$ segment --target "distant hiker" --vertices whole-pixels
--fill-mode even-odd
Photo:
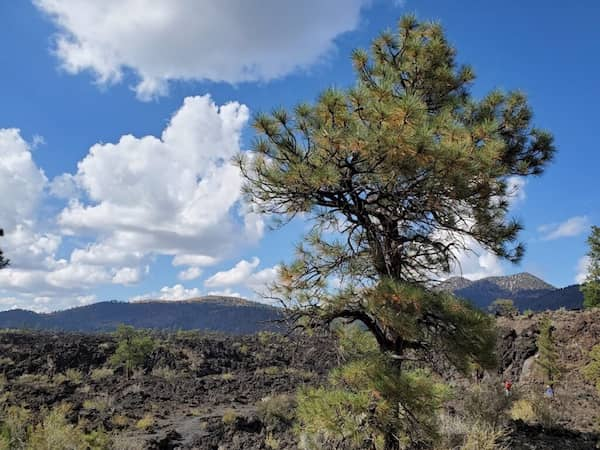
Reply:
[[[504,380],[504,393],[507,397],[511,395],[512,383],[510,380]]]
[[[553,386],[554,385],[550,384],[548,385],[547,385],[545,390],[544,392],[544,396],[549,399],[553,399],[554,397],[554,391]]]
[[[477,367],[475,371],[476,382],[479,384],[482,382],[483,378],[484,378],[485,372],[481,367]]]

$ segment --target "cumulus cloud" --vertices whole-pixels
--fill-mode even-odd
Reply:
[[[165,286],[161,288],[159,292],[151,293],[133,297],[129,301],[155,300],[170,301],[175,301],[184,300],[200,296],[202,292],[197,288],[187,288],[180,284],[176,284],[173,286]]]
[[[0,297],[34,302],[30,295],[52,299],[47,307],[64,304],[62,298],[76,303],[78,297],[101,285],[129,285],[138,283],[148,271],[144,269],[158,255],[172,256],[172,266],[183,267],[178,276],[182,281],[199,277],[202,269],[234,254],[241,247],[255,243],[263,236],[263,220],[242,203],[240,192],[242,176],[230,160],[240,149],[240,136],[250,114],[244,105],[234,103],[218,106],[207,96],[186,98],[183,105],[173,116],[160,136],[135,137],[127,134],[115,143],[94,145],[80,162],[76,173],[60,175],[50,182],[32,160],[31,145],[22,139],[18,130],[0,128],[0,189],[8,194],[0,197],[0,223],[6,232],[1,245],[13,265],[0,272]],[[67,199],[67,204],[56,217],[45,217],[43,229],[36,216],[48,194]],[[74,237],[68,241],[65,235]]]
[[[543,234],[542,240],[553,240],[565,237],[572,237],[577,236],[587,231],[590,226],[590,222],[587,216],[575,216],[561,223],[546,224],[538,227],[538,231]]]
[[[169,80],[207,80],[233,83],[270,80],[313,65],[334,49],[336,36],[358,27],[361,9],[371,0],[343,0],[288,2],[276,0],[245,1],[223,0],[216,2],[208,0],[150,0],[143,2],[136,0],[104,0],[100,2],[82,2],[78,0],[34,0],[34,4],[51,19],[58,29],[54,51],[66,71],[73,74],[88,70],[94,74],[98,83],[103,84],[121,82],[126,70],[132,70],[139,79],[134,88],[139,98],[146,100],[167,93]]]
[[[180,280],[187,281],[196,279],[202,274],[202,270],[198,267],[193,266],[179,272],[178,277]]]
[[[0,129],[0,193],[0,224],[7,231],[13,230],[19,225],[31,220],[40,202],[47,180],[43,171],[37,167],[33,160],[30,149],[30,145],[22,138],[18,129]]]
[[[578,262],[576,267],[576,271],[575,282],[578,284],[582,284],[588,276],[590,263],[591,263],[589,256],[585,256],[580,258]]]
[[[203,284],[207,287],[222,287],[238,285],[246,281],[250,276],[255,268],[259,265],[260,261],[256,256],[251,261],[243,260],[239,261],[233,268],[225,271],[218,272],[206,280]]]

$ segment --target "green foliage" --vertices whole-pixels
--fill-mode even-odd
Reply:
[[[465,393],[463,401],[464,409],[464,414],[469,423],[484,423],[496,428],[503,426],[507,418],[507,413],[513,401],[518,397],[518,393],[513,389],[510,396],[505,396],[503,385],[499,378],[488,378],[481,383],[471,386]]]
[[[349,444],[353,448],[369,448],[384,449],[392,445],[389,439],[394,439],[396,444],[412,442],[431,443],[436,437],[437,411],[450,394],[448,387],[435,379],[429,371],[421,369],[404,370],[377,351],[370,339],[351,328],[349,335],[356,344],[354,358],[331,372],[327,386],[316,388],[304,388],[299,391],[297,401],[298,432],[302,435],[309,447],[317,448],[325,443]]]
[[[466,434],[465,440],[460,450],[507,450],[510,448],[501,444],[501,441],[507,437],[507,432],[502,429],[492,426],[486,423],[476,423],[471,426]]]
[[[501,316],[511,317],[518,314],[518,310],[515,306],[513,300],[509,299],[497,299],[487,308],[494,314]]]
[[[135,425],[137,429],[143,430],[147,430],[154,426],[155,421],[153,416],[150,414],[145,414],[144,417],[137,421]]]
[[[589,258],[588,273],[584,282],[581,288],[584,296],[584,307],[596,307],[600,306],[600,227],[596,226],[592,226],[592,231],[587,241],[589,246],[589,251],[587,255]]]
[[[589,382],[594,383],[599,393],[600,393],[600,344],[596,344],[591,350],[590,355],[591,360],[582,370],[585,377]]]
[[[534,315],[534,311],[531,309],[527,309],[523,311],[523,315],[529,318],[530,318]]]
[[[294,396],[283,394],[263,398],[258,405],[258,414],[264,424],[272,428],[281,423],[284,424],[289,425],[293,422],[295,415],[295,411],[296,401]]]
[[[435,411],[441,400],[441,386],[425,371],[406,368],[403,362],[418,360],[424,365],[432,353],[466,373],[475,364],[484,369],[494,366],[495,333],[492,318],[448,294],[430,291],[430,282],[456,267],[458,253],[477,243],[496,255],[517,262],[525,251],[517,238],[522,225],[509,217],[509,177],[541,174],[554,153],[553,136],[532,126],[532,112],[523,93],[494,91],[478,99],[471,96],[472,69],[457,65],[454,52],[438,23],[420,23],[408,15],[400,20],[397,33],[386,32],[373,41],[370,52],[359,50],[352,53],[357,82],[351,90],[325,90],[314,105],[301,104],[292,111],[280,110],[258,115],[253,122],[258,135],[251,156],[240,154],[236,160],[246,180],[243,193],[256,208],[283,223],[301,213],[314,224],[297,248],[295,261],[282,267],[272,292],[288,305],[291,317],[309,329],[336,321],[359,322],[372,334],[378,352],[365,352],[334,373],[328,388],[302,390],[299,403],[300,427],[317,448],[330,438],[387,449],[399,448],[399,439],[435,440]],[[349,377],[356,383],[340,382]]]
[[[234,409],[228,409],[223,413],[222,420],[223,424],[227,425],[231,425],[236,422],[238,416]]]
[[[89,434],[87,434],[78,426],[72,424],[67,421],[66,416],[70,410],[70,406],[64,404],[56,407],[44,414],[42,422],[33,427],[29,431],[29,436],[25,450],[44,450],[53,449],[76,450],[108,450],[110,447],[110,441],[108,437],[104,432],[97,430]]]
[[[129,378],[133,370],[142,366],[145,360],[154,349],[156,345],[152,337],[142,330],[136,330],[133,326],[120,325],[115,333],[117,340],[117,347],[114,353],[110,359],[112,366],[119,366],[123,365]]]
[[[536,342],[538,350],[539,356],[535,359],[535,363],[542,369],[545,380],[549,383],[553,383],[559,379],[561,370],[559,363],[559,355],[553,333],[554,328],[551,320],[549,317],[545,317],[540,324],[540,333]]]
[[[24,449],[28,438],[28,428],[31,422],[31,414],[29,410],[21,407],[12,406],[3,411],[2,411],[0,427],[0,450],[17,450]]]

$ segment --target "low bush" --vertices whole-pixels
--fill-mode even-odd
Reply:
[[[144,417],[136,422],[136,428],[142,430],[147,430],[153,427],[155,420],[154,422],[154,417],[150,414],[146,414]]]
[[[269,427],[273,427],[280,423],[291,424],[295,417],[296,400],[294,396],[285,394],[263,398],[258,405],[258,414],[262,421]]]
[[[230,425],[232,424],[236,421],[237,417],[237,413],[232,409],[227,409],[223,414],[222,418],[222,422],[226,425]]]
[[[464,413],[469,422],[475,423],[480,422],[488,424],[493,427],[498,427],[504,424],[508,416],[507,413],[513,402],[518,400],[519,394],[517,389],[513,387],[510,397],[505,395],[503,386],[501,380],[497,378],[491,378],[473,386],[467,391],[464,400]]]
[[[90,377],[93,381],[98,382],[106,379],[110,377],[114,374],[114,370],[111,368],[98,368],[96,369],[95,369],[91,372]]]

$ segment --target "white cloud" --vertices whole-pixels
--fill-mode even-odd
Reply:
[[[221,287],[238,285],[246,281],[251,275],[253,270],[258,266],[260,262],[259,258],[255,257],[250,261],[241,260],[232,268],[226,271],[218,272],[206,280],[203,284],[207,287]]]
[[[240,298],[242,297],[240,293],[236,292],[229,288],[228,288],[224,290],[210,291],[206,294],[209,295],[220,296],[229,297],[236,297]]]
[[[181,280],[187,281],[196,279],[202,274],[202,270],[199,267],[193,266],[179,272],[178,277]]]
[[[37,167],[32,158],[29,144],[22,138],[18,129],[0,129],[0,193],[0,224],[7,233],[26,221],[30,221],[40,202],[47,180],[44,172]]]
[[[565,237],[573,237],[581,234],[587,231],[590,226],[590,222],[587,216],[575,216],[561,223],[556,224],[546,224],[538,227],[538,231],[544,235],[541,239],[545,240],[553,240]]]
[[[500,258],[490,251],[485,249],[472,238],[468,237],[464,239],[466,247],[471,250],[457,252],[456,257],[457,260],[453,266],[451,271],[450,276],[461,276],[472,280],[476,280],[491,276],[499,276],[504,274],[504,270],[502,266]]]
[[[585,256],[580,258],[577,264],[575,282],[578,284],[582,284],[585,280],[589,272],[590,259],[589,256]]]
[[[33,0],[38,8],[49,16],[59,30],[56,39],[55,52],[65,70],[73,74],[88,70],[94,74],[98,83],[103,84],[121,82],[125,68],[133,70],[140,81],[134,88],[139,98],[144,99],[166,94],[169,80],[207,80],[232,83],[270,80],[313,65],[335,48],[334,39],[343,33],[355,29],[359,22],[361,8],[371,0],[306,0],[299,2],[272,0],[248,1],[222,0],[218,2],[207,0],[146,0],[105,0],[97,2],[83,2],[79,0]]]
[[[174,301],[183,300],[198,297],[202,294],[198,288],[187,288],[180,284],[177,284],[171,287],[167,286],[162,287],[158,293],[152,293],[136,296],[131,298],[130,301],[153,300]]]
[[[202,255],[179,254],[174,257],[172,262],[173,266],[178,266],[187,265],[203,267],[213,265],[217,263],[218,259],[214,257]]]
[[[182,107],[173,117],[160,138],[149,136],[137,138],[130,135],[124,136],[115,144],[96,144],[78,165],[78,172],[74,177],[79,188],[85,192],[91,203],[75,200],[60,213],[59,222],[67,232],[90,231],[110,237],[96,244],[122,251],[178,255],[173,262],[177,265],[195,265],[208,264],[235,248],[241,241],[256,242],[263,232],[253,221],[263,221],[250,211],[245,214],[239,204],[242,179],[238,169],[229,162],[232,156],[239,151],[240,133],[248,118],[248,109],[243,105],[232,102],[218,108],[208,96],[186,98]],[[240,213],[244,225],[238,225]]]
[[[105,284],[133,285],[144,278],[149,263],[158,255],[171,256],[173,266],[186,266],[179,272],[182,280],[198,278],[202,269],[230,256],[244,246],[255,244],[263,235],[263,220],[242,203],[240,188],[243,181],[238,169],[229,161],[240,149],[240,136],[250,114],[244,105],[230,103],[219,107],[207,96],[186,98],[183,105],[173,116],[160,137],[148,136],[142,137],[124,136],[116,143],[94,145],[78,165],[77,173],[58,176],[50,183],[32,159],[31,148],[16,129],[0,129],[0,189],[7,194],[0,197],[0,224],[7,232],[0,245],[12,262],[10,268],[0,271],[0,296],[33,303],[33,297],[50,298],[47,309],[55,309],[56,305],[78,304],[77,296],[89,296],[89,291]],[[46,216],[42,225],[37,216],[44,208],[47,192],[70,201],[56,217]]]
[[[526,197],[525,186],[527,181],[524,177],[516,176],[512,176],[507,179],[507,199],[514,205],[521,202],[525,201]]]
[[[278,276],[280,268],[279,265],[275,265],[275,266],[268,268],[263,269],[250,275],[245,282],[245,285],[259,295],[263,294],[267,294],[266,289],[267,291],[268,286],[276,280]]]
[[[134,284],[140,281],[141,275],[139,268],[135,267],[123,267],[115,272],[112,278],[112,283],[125,285]]]

